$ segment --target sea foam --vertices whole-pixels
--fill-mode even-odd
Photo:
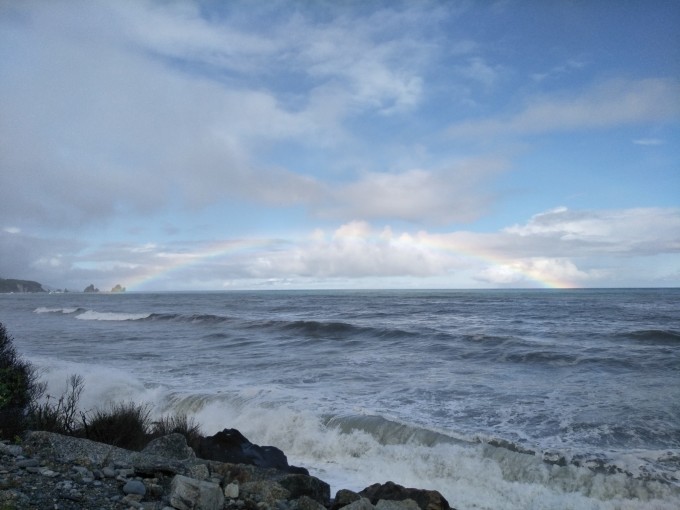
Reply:
[[[105,321],[132,321],[150,318],[151,313],[128,313],[106,312],[99,312],[91,310],[88,310],[76,316],[77,319],[82,320]]]
[[[33,362],[42,369],[50,394],[57,395],[64,391],[69,374],[79,373],[86,383],[80,407],[87,411],[111,402],[128,401],[153,404],[153,416],[174,412],[187,413],[199,422],[205,434],[212,434],[225,428],[237,428],[254,443],[279,447],[286,453],[291,464],[305,466],[312,474],[330,483],[333,493],[342,488],[358,491],[371,484],[390,480],[405,486],[439,490],[457,509],[531,509],[654,510],[671,510],[680,507],[680,488],[671,484],[635,478],[625,473],[608,474],[573,465],[559,466],[546,463],[540,457],[482,443],[475,444],[451,438],[434,431],[410,430],[406,424],[397,424],[390,430],[389,420],[374,416],[336,417],[320,416],[312,411],[274,404],[271,398],[275,388],[253,386],[234,391],[207,393],[186,393],[167,387],[145,383],[143,379],[127,371],[93,364],[84,364],[35,358]]]

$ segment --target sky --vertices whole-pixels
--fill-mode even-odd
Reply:
[[[0,0],[0,277],[36,280],[49,287],[81,290],[91,283],[105,291],[119,284],[131,291],[262,289],[680,287],[680,17],[680,2],[663,0],[351,1],[291,1]]]

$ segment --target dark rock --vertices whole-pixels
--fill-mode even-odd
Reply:
[[[248,464],[263,468],[271,468],[291,473],[308,474],[306,469],[289,465],[285,454],[278,448],[271,446],[260,446],[252,443],[236,429],[225,429],[213,436],[201,438],[196,451],[199,458],[227,463]]]
[[[296,500],[290,501],[290,508],[293,510],[326,510],[326,508],[316,500],[307,496],[302,496]]]
[[[340,489],[336,494],[335,498],[331,507],[331,510],[337,510],[350,504],[361,499],[361,497],[358,493],[345,489]]]
[[[290,492],[290,499],[296,499],[303,496],[307,496],[313,499],[322,505],[328,506],[330,499],[330,488],[329,484],[317,478],[308,475],[296,474],[290,474],[279,481],[279,484]]]
[[[448,502],[438,491],[407,488],[389,481],[384,484],[377,483],[362,490],[359,494],[369,499],[373,505],[377,504],[379,500],[389,500],[402,501],[407,499],[411,499],[416,502],[421,510],[451,510]]]

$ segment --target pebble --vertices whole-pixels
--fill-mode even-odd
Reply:
[[[37,467],[39,466],[39,461],[36,459],[24,459],[26,460],[21,460],[17,461],[16,465],[20,468]]]
[[[128,468],[122,468],[117,470],[118,477],[125,479],[126,478],[130,476],[134,475],[135,472],[134,469]]]
[[[146,488],[144,484],[140,481],[136,480],[129,480],[124,486],[122,491],[126,494],[139,495],[144,496],[146,493]]]
[[[224,494],[225,498],[230,499],[237,499],[239,495],[239,484],[235,482],[232,482],[227,485],[224,489]]]
[[[114,469],[110,467],[103,467],[102,472],[103,476],[107,478],[114,478],[116,477],[116,473]]]

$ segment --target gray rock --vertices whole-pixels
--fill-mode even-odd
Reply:
[[[103,476],[107,478],[115,478],[116,476],[116,472],[113,468],[109,467],[105,467],[101,470],[103,475]]]
[[[179,510],[221,510],[224,504],[224,495],[219,485],[214,483],[194,479],[181,475],[176,475],[171,482],[171,489],[169,501],[172,506]]]
[[[414,500],[410,499],[406,499],[401,501],[389,500],[382,500],[381,498],[375,506],[375,510],[420,510],[420,508]]]
[[[230,499],[237,499],[239,496],[239,485],[237,481],[230,483],[224,488],[224,494],[225,498]]]
[[[146,493],[146,489],[145,485],[141,481],[135,480],[130,480],[125,484],[123,488],[123,492],[128,495],[132,494],[135,495],[139,495],[144,496]]]
[[[6,490],[0,491],[0,507],[15,508],[21,505],[26,505],[31,500],[28,496],[22,492],[17,490],[12,489],[10,490]]]
[[[239,497],[245,500],[250,500],[264,503],[270,506],[275,506],[278,500],[290,500],[290,492],[274,480],[258,480],[256,481],[251,481],[240,484]]]
[[[172,459],[183,460],[187,460],[196,458],[195,452],[187,445],[185,436],[178,433],[174,433],[153,440],[140,452],[147,455],[157,455]]]
[[[187,474],[190,478],[201,480],[206,480],[209,478],[210,474],[209,470],[207,466],[203,464],[194,464],[196,465],[189,466]]]
[[[35,431],[28,434],[25,440],[25,446],[40,450],[44,459],[46,454],[61,462],[76,464],[83,466],[98,467],[107,465],[111,462],[129,467],[131,463],[130,459],[133,452],[123,449],[82,438],[77,438],[44,431]]]
[[[138,509],[143,508],[141,502],[142,496],[137,494],[130,494],[121,499],[121,503],[133,508]]]
[[[293,510],[326,510],[326,507],[321,504],[317,501],[308,496],[304,495],[290,503]]]
[[[290,499],[296,499],[302,496],[307,496],[313,499],[322,505],[327,506],[330,500],[330,488],[329,484],[319,479],[312,476],[300,474],[292,474],[286,476],[278,482],[279,484],[290,492]]]
[[[336,494],[331,510],[337,510],[350,504],[361,499],[361,496],[355,492],[345,489],[340,489]]]
[[[16,462],[17,467],[21,468],[38,467],[40,462],[36,459],[23,459],[25,460],[20,460]]]
[[[191,472],[192,467],[197,464],[196,456],[193,450],[186,444],[186,440],[183,435],[175,433],[155,439],[148,444],[141,452],[134,454],[132,458],[135,471],[141,474],[153,474],[159,472],[188,475],[193,478],[203,477],[207,478],[208,473],[200,471],[196,473]]]
[[[21,446],[17,445],[12,445],[8,444],[0,443],[0,455],[8,455],[16,457],[23,455],[23,450]]]
[[[374,507],[370,501],[366,498],[361,498],[343,507],[342,506],[343,510],[374,510]]]
[[[73,466],[73,468],[72,469],[84,477],[87,477],[92,475],[91,471],[87,468],[82,466]]]

